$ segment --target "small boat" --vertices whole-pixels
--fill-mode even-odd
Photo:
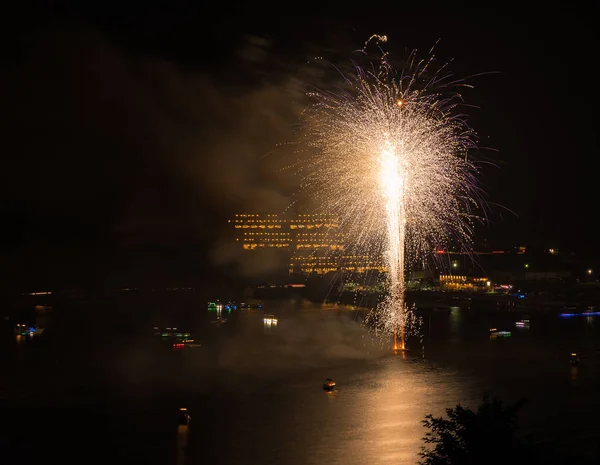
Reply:
[[[33,326],[24,324],[16,324],[14,329],[14,333],[17,335],[26,336],[32,336],[38,332],[36,327],[34,324]],[[43,328],[39,333],[43,332]]]
[[[530,325],[530,320],[528,319],[523,319],[516,322],[515,321],[515,326],[521,328],[528,328]]]
[[[191,417],[187,411],[187,408],[180,408],[179,413],[178,423],[177,430],[178,431],[177,438],[177,447],[179,450],[183,450],[187,447]]]
[[[276,318],[274,314],[265,314],[263,320],[264,325],[269,326],[277,326],[278,323],[278,319]]]
[[[496,328],[491,328],[490,331],[490,338],[494,339],[500,337],[508,337],[512,336],[510,331],[499,330]]]
[[[571,353],[570,358],[570,364],[575,366],[580,364],[580,359],[577,353]]]
[[[184,347],[191,348],[202,347],[202,345],[198,343],[193,339],[184,339],[183,341]]]
[[[189,426],[189,425],[191,421],[191,417],[188,412],[186,408],[180,408],[179,411],[179,416],[178,425],[181,426]]]
[[[332,379],[329,378],[328,377],[323,385],[323,390],[329,392],[335,390],[336,384]]]

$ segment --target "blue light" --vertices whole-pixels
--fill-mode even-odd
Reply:
[[[563,313],[558,316],[565,318],[576,316],[599,316],[600,314],[600,312],[582,312],[580,313]]]

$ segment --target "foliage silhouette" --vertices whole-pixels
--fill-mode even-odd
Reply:
[[[572,459],[562,457],[550,448],[518,437],[517,414],[527,400],[522,399],[512,404],[505,404],[501,400],[484,396],[482,403],[474,410],[459,405],[446,409],[447,418],[427,415],[423,421],[424,426],[429,429],[423,440],[430,447],[422,447],[420,465],[500,465],[543,464],[547,465],[574,463]]]

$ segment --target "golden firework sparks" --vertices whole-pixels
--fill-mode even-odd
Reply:
[[[352,75],[344,77],[348,87],[340,92],[314,91],[309,94],[316,101],[305,114],[304,121],[310,155],[301,168],[303,187],[316,197],[324,210],[337,216],[349,242],[347,249],[384,257],[387,270],[388,294],[377,310],[379,326],[387,334],[403,334],[414,317],[405,306],[405,266],[417,263],[433,250],[454,245],[465,249],[470,247],[475,211],[482,205],[476,182],[477,169],[468,160],[467,151],[475,146],[473,133],[458,110],[462,102],[461,96],[453,91],[448,95],[450,75],[430,72],[434,57],[415,63],[415,55],[411,55],[408,68],[399,70],[392,68],[385,53],[373,72],[356,66]]]

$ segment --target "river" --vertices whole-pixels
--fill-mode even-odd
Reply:
[[[185,464],[385,464],[416,463],[425,431],[421,423],[427,413],[438,415],[458,403],[474,408],[486,393],[512,402],[526,396],[529,400],[519,418],[524,433],[590,457],[598,452],[600,429],[596,416],[600,409],[600,339],[598,317],[561,318],[554,312],[538,312],[529,316],[517,312],[451,307],[449,312],[423,317],[422,341],[414,340],[410,351],[395,356],[361,327],[357,313],[346,307],[300,303],[295,304],[271,302],[265,307],[278,318],[277,329],[264,330],[261,311],[241,313],[220,327],[203,320],[197,333],[206,341],[204,348],[159,352],[144,339],[134,338],[103,349],[76,348],[66,363],[56,358],[57,368],[49,368],[42,354],[25,356],[26,344],[20,346],[11,371],[32,393],[29,399],[21,388],[18,403],[22,412],[34,412],[35,427],[16,435],[13,444],[25,448],[34,443],[43,444],[47,458],[56,455],[66,460],[75,453],[69,443],[102,456],[138,458],[146,463],[173,463],[176,413],[179,407],[186,407],[192,415]],[[52,422],[69,418],[79,433],[70,434],[57,444]],[[334,378],[339,390],[326,395],[321,387],[325,378]],[[489,338],[489,328],[510,330],[511,337]],[[569,354],[574,351],[582,357],[580,366],[569,365]],[[514,322],[527,316],[531,326],[517,329]],[[81,365],[96,353],[97,364]],[[75,382],[85,372],[86,383]]]

